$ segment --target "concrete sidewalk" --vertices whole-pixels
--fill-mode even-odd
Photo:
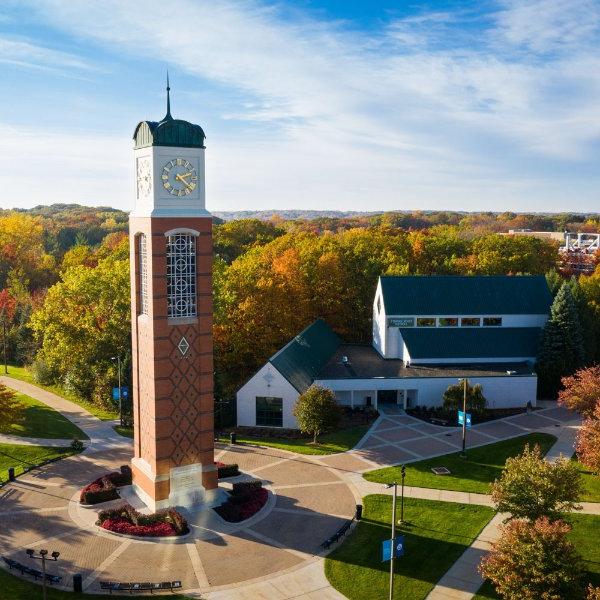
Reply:
[[[53,393],[32,384],[7,376],[0,376],[0,383],[42,402],[58,412],[84,432],[90,440],[82,440],[86,446],[86,454],[124,448],[132,446],[132,440],[119,435],[113,428],[115,421],[102,421],[82,407]],[[57,446],[56,441],[64,442],[64,440],[54,440],[50,443],[45,443],[51,440],[41,439],[33,439],[41,445]],[[12,438],[20,439],[25,445],[30,438],[18,438],[18,436],[8,436],[12,440],[5,443],[20,443]],[[65,445],[70,445],[71,439]]]
[[[60,447],[68,447],[72,443],[73,439],[39,438],[24,437],[20,436],[4,434],[0,434],[0,444],[22,445],[31,446]],[[85,442],[87,440],[81,440]]]

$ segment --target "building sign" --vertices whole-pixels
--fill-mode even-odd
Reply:
[[[415,323],[414,317],[403,317],[399,318],[388,318],[388,327],[414,327]]]

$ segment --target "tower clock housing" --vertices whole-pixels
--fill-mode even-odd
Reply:
[[[152,509],[174,506],[190,506],[210,502],[216,497],[217,475],[214,463],[212,310],[212,218],[205,208],[205,134],[201,126],[171,117],[169,91],[167,86],[167,114],[160,122],[141,121],[134,131],[135,203],[130,219],[133,393],[134,435],[133,481],[136,493]]]

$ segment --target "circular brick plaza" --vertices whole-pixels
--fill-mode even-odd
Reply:
[[[72,589],[72,576],[77,573],[82,574],[85,592],[99,592],[101,581],[149,581],[180,580],[184,591],[216,591],[296,569],[313,561],[320,552],[322,542],[333,534],[354,514],[356,499],[349,486],[341,480],[340,472],[315,458],[274,449],[242,446],[225,446],[214,449],[219,461],[238,464],[243,472],[262,480],[265,487],[271,492],[269,502],[256,516],[241,524],[224,523],[212,510],[203,511],[198,518],[190,520],[191,534],[175,540],[140,540],[123,537],[101,530],[94,525],[95,517],[78,505],[78,490],[91,480],[130,461],[131,449],[126,446],[110,450],[94,451],[93,447],[87,452],[33,471],[0,490],[0,510],[4,524],[0,531],[0,544],[3,556],[24,562],[26,547],[43,547],[61,552],[59,562],[50,564],[49,571],[62,576],[64,588]]]

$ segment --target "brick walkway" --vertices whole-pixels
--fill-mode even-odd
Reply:
[[[131,580],[181,579],[187,595],[219,600],[267,599],[336,600],[343,597],[329,585],[324,575],[319,545],[353,515],[356,503],[367,493],[385,493],[381,486],[363,480],[361,473],[374,468],[455,452],[460,446],[459,430],[433,426],[387,407],[354,451],[328,456],[304,456],[270,448],[217,445],[215,458],[224,462],[236,462],[245,473],[262,480],[272,494],[268,504],[255,519],[240,527],[222,522],[212,511],[207,511],[204,518],[193,522],[192,535],[172,542],[154,540],[140,541],[116,536],[93,526],[95,517],[77,504],[77,491],[90,480],[131,460],[131,442],[115,433],[111,423],[98,420],[78,406],[30,384],[10,379],[7,384],[50,405],[78,425],[91,439],[84,453],[36,470],[0,490],[0,513],[5,524],[0,530],[0,546],[3,555],[23,559],[23,548],[44,546],[62,553],[59,562],[50,566],[50,571],[64,576],[64,588],[71,588],[73,573],[82,573],[86,591],[98,592],[100,579]],[[469,448],[539,430],[561,436],[562,450],[568,452],[570,443],[562,433],[570,428],[564,421],[573,417],[561,409],[553,408],[474,427],[469,433]],[[407,495],[465,503],[490,504],[486,495],[406,487]]]

